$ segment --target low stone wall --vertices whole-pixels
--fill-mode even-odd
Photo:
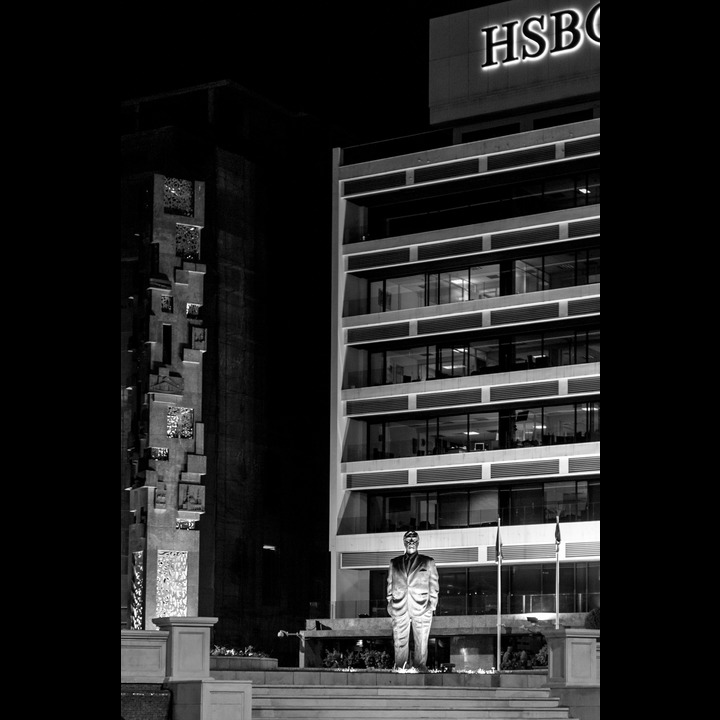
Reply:
[[[214,679],[235,680],[248,680],[255,684],[326,685],[377,685],[410,686],[420,685],[454,687],[505,687],[522,688],[543,687],[547,682],[547,671],[517,671],[498,673],[403,673],[379,670],[355,670],[351,671],[292,668],[279,668],[265,671],[216,670],[211,673]]]

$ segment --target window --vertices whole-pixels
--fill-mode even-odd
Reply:
[[[473,489],[468,492],[469,515],[468,522],[468,526],[472,527],[489,526],[496,525],[499,514],[498,499],[498,493],[496,489]]]
[[[466,527],[468,526],[468,495],[467,491],[460,491],[458,492],[445,492],[440,494],[438,499],[439,509],[439,529]]]

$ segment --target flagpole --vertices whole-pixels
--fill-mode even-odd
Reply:
[[[560,595],[559,597],[560,574],[559,553],[560,541],[559,516],[560,515],[556,515],[556,531],[555,535],[556,545],[556,567],[555,590],[556,620],[555,618],[555,629],[559,629],[560,625],[559,620],[559,603]]]
[[[501,572],[502,554],[500,532],[501,519],[498,516],[498,525],[496,541],[497,580],[497,663],[496,668],[499,673],[501,666],[501,601]]]

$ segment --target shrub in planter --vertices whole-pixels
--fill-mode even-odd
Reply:
[[[535,655],[533,659],[532,665],[535,667],[548,667],[548,646],[546,642]]]
[[[362,654],[363,660],[366,668],[389,669],[392,667],[392,662],[389,653],[383,650],[367,649]]]
[[[323,662],[323,667],[334,669],[388,669],[392,667],[391,659],[388,652],[371,648],[363,650],[351,650],[343,652],[335,648],[331,650],[326,650]]]
[[[270,657],[267,653],[257,650],[251,645],[241,649],[228,646],[222,646],[214,645],[210,653],[211,656],[230,656],[253,657]]]
[[[589,629],[600,629],[600,607],[597,607],[588,612],[585,618],[584,623],[584,628]]]

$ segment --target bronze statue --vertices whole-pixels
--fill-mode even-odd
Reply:
[[[405,554],[392,558],[388,569],[386,594],[388,612],[392,620],[393,636],[395,658],[394,663],[396,668],[405,669],[408,662],[410,632],[411,626],[414,640],[413,666],[423,673],[427,671],[428,640],[433,615],[438,602],[439,588],[438,572],[433,558],[418,553],[419,537],[416,531],[410,530],[403,535]]]

